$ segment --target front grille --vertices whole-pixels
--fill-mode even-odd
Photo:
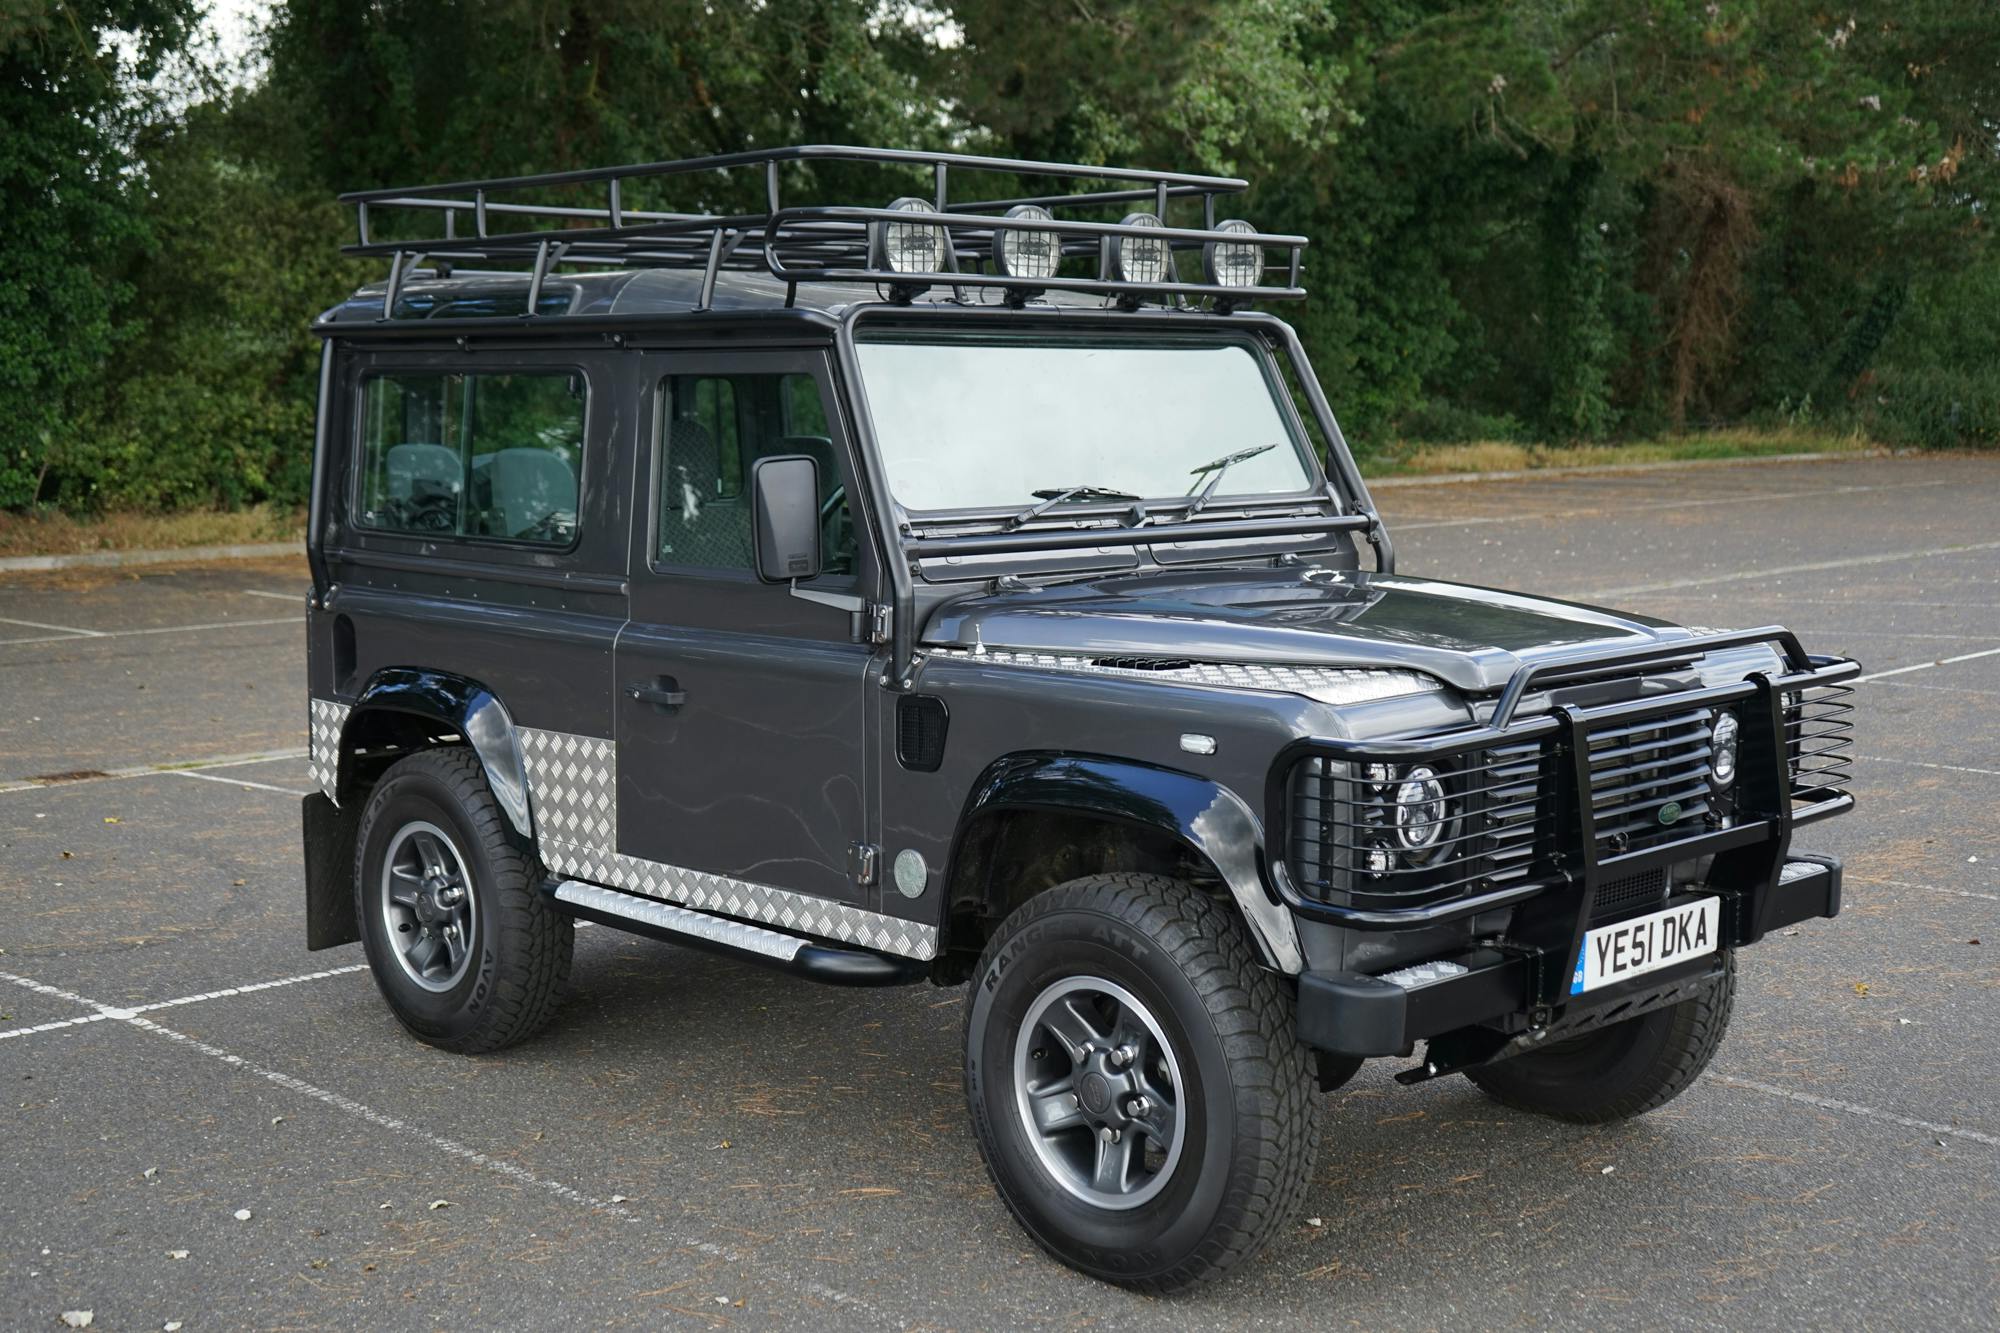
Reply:
[[[1603,921],[1658,906],[1666,896],[1667,871],[1663,866],[1606,881],[1599,886],[1592,916],[1593,922]]]
[[[1792,797],[1796,806],[1825,799],[1851,783],[1853,754],[1852,686],[1843,684],[1810,687],[1784,693],[1786,749]]]
[[[1301,760],[1291,773],[1288,813],[1288,864],[1299,889],[1313,898],[1340,894],[1357,905],[1403,905],[1513,884],[1526,879],[1551,842],[1546,746],[1533,741],[1473,752],[1421,765],[1358,764],[1318,757]],[[1398,801],[1416,767],[1432,770],[1450,808],[1444,821],[1431,820],[1422,806]],[[1417,833],[1427,844],[1413,851],[1397,838],[1400,826]]]
[[[1589,737],[1590,793],[1600,855],[1616,855],[1651,847],[1698,832],[1711,807],[1710,763],[1713,712],[1705,708],[1642,719],[1593,732]]]

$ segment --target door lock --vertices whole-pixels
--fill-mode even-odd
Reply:
[[[687,695],[672,676],[659,676],[653,683],[635,682],[625,686],[627,695],[637,701],[651,704],[662,711],[676,709],[686,702]]]

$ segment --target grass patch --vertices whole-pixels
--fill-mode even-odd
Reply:
[[[1489,441],[1444,444],[1405,440],[1362,462],[1363,473],[1376,477],[1522,471],[1614,464],[1640,464],[1765,457],[1805,453],[1863,452],[1879,447],[1865,436],[1822,431],[1730,429],[1619,444],[1558,445]]]
[[[177,549],[193,547],[304,541],[305,517],[303,510],[258,506],[235,512],[197,511],[167,515],[113,514],[79,520],[50,510],[21,515],[0,512],[0,556],[72,554],[106,551]]]

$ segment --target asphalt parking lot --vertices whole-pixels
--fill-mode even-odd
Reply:
[[[580,931],[573,997],[545,1036],[495,1058],[450,1057],[408,1039],[378,1000],[357,948],[303,952],[297,797],[307,790],[298,562],[0,578],[0,1327],[59,1328],[62,1311],[93,1310],[96,1328],[706,1326],[963,1328],[1176,1325],[1191,1327],[1995,1327],[2000,1319],[2000,517],[2000,458],[1928,458],[1708,468],[1384,490],[1404,570],[1602,602],[1711,627],[1788,623],[1814,648],[1863,659],[1856,814],[1810,831],[1802,845],[1847,860],[1846,911],[1747,951],[1733,1029],[1707,1079],[1663,1111],[1624,1126],[1576,1129],[1501,1110],[1460,1078],[1401,1089],[1383,1061],[1322,1103],[1324,1149],[1303,1218],[1233,1279],[1171,1302],[1130,1296],[1043,1259],[992,1195],[964,1119],[958,990],[839,991],[599,928]]]

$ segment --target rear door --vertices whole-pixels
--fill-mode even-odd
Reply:
[[[820,464],[827,572],[810,586],[824,592],[859,593],[874,561],[861,561],[847,507],[851,466],[821,352],[750,353],[720,356],[643,353],[651,375],[648,503],[635,516],[630,587],[631,619],[615,648],[617,845],[636,887],[687,903],[809,929],[795,895],[872,908],[876,890],[856,881],[857,848],[875,842],[875,779],[869,769],[876,654],[847,612],[791,596],[789,586],[760,583],[752,563],[750,467],[757,458],[807,453]]]

